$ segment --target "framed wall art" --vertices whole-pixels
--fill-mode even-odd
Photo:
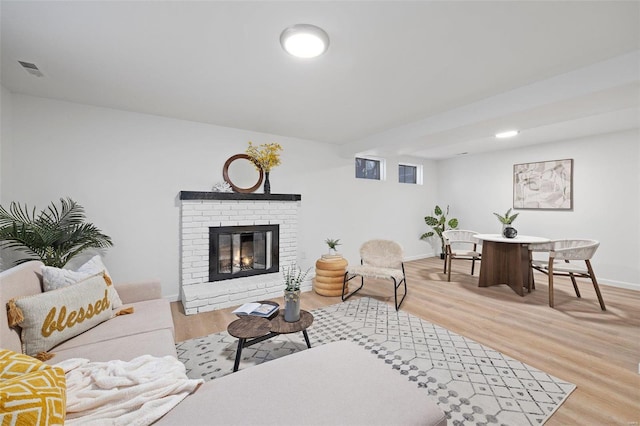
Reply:
[[[514,164],[513,191],[513,208],[518,209],[550,209],[569,210],[573,208],[573,158],[560,160],[518,164]]]

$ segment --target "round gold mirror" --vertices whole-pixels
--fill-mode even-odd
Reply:
[[[263,169],[257,170],[251,158],[246,154],[236,154],[228,159],[225,163],[223,169],[223,178],[232,188],[235,192],[244,193],[250,193],[259,188],[263,180]]]

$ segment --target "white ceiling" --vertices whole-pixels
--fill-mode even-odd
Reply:
[[[472,153],[640,127],[640,2],[604,1],[439,1],[309,2],[129,1],[0,1],[1,82],[9,91],[337,144],[344,155],[359,153],[445,158],[464,152]],[[296,23],[310,23],[326,29],[331,41],[327,54],[312,60],[295,59],[284,52],[278,43],[281,30]],[[493,139],[494,132],[515,127],[523,133],[507,142]],[[33,77],[19,66],[18,60],[36,63],[45,77]]]

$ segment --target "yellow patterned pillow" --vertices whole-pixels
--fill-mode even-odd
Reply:
[[[113,314],[111,309],[112,303],[108,286],[102,273],[90,277],[72,286],[9,301],[9,326],[21,326],[22,351],[41,360],[46,360],[53,356],[46,351],[61,343],[111,318]]]
[[[63,425],[66,413],[66,386],[64,371],[60,368],[47,365],[29,356],[2,349],[0,353],[0,424],[23,425]]]

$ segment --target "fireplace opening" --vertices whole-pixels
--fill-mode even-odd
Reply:
[[[215,281],[253,275],[276,272],[279,268],[279,225],[258,225],[252,226],[209,227],[209,281]]]

